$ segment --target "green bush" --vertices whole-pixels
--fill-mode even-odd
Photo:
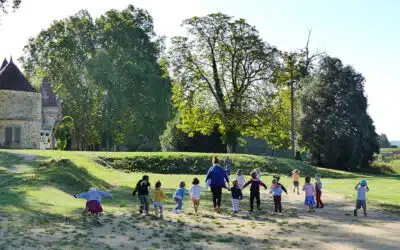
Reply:
[[[148,172],[166,174],[205,174],[210,167],[213,154],[191,153],[135,153],[137,154],[123,157],[115,157],[111,155],[99,155],[97,163],[120,170],[135,172]],[[284,158],[278,158],[250,155],[234,154],[229,156],[233,162],[233,173],[238,169],[244,170],[244,174],[249,174],[254,168],[260,168],[261,172],[268,173],[280,174],[288,177],[294,169],[299,169],[303,175],[313,175],[318,172],[325,177],[339,178],[350,175],[349,173],[329,170],[314,167],[306,163]],[[219,155],[219,159],[225,159],[226,155]]]

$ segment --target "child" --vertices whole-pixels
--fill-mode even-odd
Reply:
[[[157,181],[155,185],[155,189],[153,199],[153,205],[155,209],[155,214],[157,218],[159,213],[160,215],[160,219],[163,219],[163,204],[166,197],[163,191],[162,189],[161,191],[161,182],[159,181]]]
[[[177,206],[173,209],[173,212],[178,213],[180,213],[182,209],[182,204],[185,194],[185,182],[181,181],[180,180],[179,189],[178,187],[176,191],[173,196],[173,197],[176,202]]]
[[[273,176],[273,178],[277,180],[277,182],[281,187],[284,193],[285,192],[287,194],[288,194],[287,189],[278,181],[280,181],[280,177],[278,176]]]
[[[232,201],[233,213],[238,213],[239,209],[239,199],[240,201],[243,197],[241,189],[238,184],[238,181],[236,180],[232,181],[233,187],[230,189],[232,197]]]
[[[134,196],[135,196],[137,192],[139,197],[140,203],[140,214],[142,214],[144,209],[147,217],[148,215],[149,217],[149,189],[150,185],[149,180],[149,176],[145,175],[144,175],[141,180],[137,183],[136,187],[132,194]]]
[[[244,185],[245,185],[246,181],[245,182],[245,178],[242,172],[242,170],[238,169],[240,170],[237,170],[236,176],[236,180],[238,184],[238,188],[242,190]]]
[[[358,209],[363,208],[364,212],[364,216],[367,216],[366,199],[366,192],[370,191],[365,180],[363,180],[355,186],[355,190],[357,190],[357,197],[356,204],[356,208],[354,211],[354,216],[357,216],[357,213]]]
[[[314,195],[315,197],[315,190],[314,185],[311,184],[311,177],[307,176],[305,179],[305,185],[304,185],[302,190],[305,191],[305,203],[303,203],[307,206],[309,206],[309,211],[307,212],[315,212],[313,205],[315,204]]]
[[[200,191],[203,189],[205,189],[198,184],[200,183],[198,178],[194,178],[192,182],[192,185],[189,192],[190,198],[192,200],[194,207],[195,213],[199,212],[198,211],[198,208],[200,204]]]
[[[87,200],[85,210],[85,212],[89,212],[93,214],[95,214],[95,219],[96,223],[100,224],[100,220],[99,216],[102,211],[103,213],[103,207],[102,209],[101,203],[102,197],[112,198],[112,195],[106,192],[102,191],[99,190],[93,187],[91,187],[88,192],[77,194],[74,195],[75,198],[84,198]]]
[[[295,169],[294,171],[293,169],[292,176],[294,188],[293,190],[294,194],[297,188],[297,192],[298,196],[300,194],[299,190],[299,186],[300,172],[298,169]]]
[[[315,181],[316,198],[317,204],[316,208],[324,208],[324,205],[321,199],[322,193],[322,185],[323,187],[321,180],[320,182],[321,176],[318,172],[315,176],[316,182]]]
[[[260,186],[263,186],[266,190],[267,188],[267,187],[262,181],[257,178],[257,174],[254,170],[251,174],[252,179],[246,183],[243,187],[243,189],[249,185],[251,184],[250,191],[250,212],[253,212],[253,206],[255,197],[257,201],[257,210],[260,210],[260,203],[261,205],[260,198]]]
[[[275,177],[272,181],[272,185],[273,184],[270,189],[270,193],[274,194],[273,195],[274,202],[275,208],[275,213],[279,211],[279,213],[282,213],[281,197],[283,190],[282,186],[281,186],[276,178]]]

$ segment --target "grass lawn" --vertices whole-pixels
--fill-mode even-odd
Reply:
[[[103,220],[110,221],[116,216],[120,216],[118,224],[123,229],[124,220],[137,220],[136,217],[121,217],[137,212],[138,199],[131,196],[132,192],[135,185],[144,173],[134,172],[126,172],[104,167],[94,161],[98,156],[133,157],[142,153],[107,153],[44,151],[12,151],[15,153],[37,155],[35,160],[24,159],[14,155],[5,150],[0,150],[0,213],[8,217],[8,221],[0,221],[0,228],[10,227],[10,218],[18,218],[22,221],[21,228],[15,230],[30,230],[39,225],[46,225],[68,221],[74,226],[86,227],[80,224],[78,215],[84,206],[85,201],[72,197],[76,193],[86,191],[89,187],[94,186],[110,192],[114,195],[114,199],[103,199],[103,206],[109,217]],[[277,173],[282,176],[282,184],[291,189],[291,179],[285,174],[290,168],[297,167],[301,168],[305,172],[320,172],[327,178],[323,178],[325,190],[340,193],[351,199],[355,197],[354,186],[362,179],[366,179],[371,190],[368,195],[369,200],[376,204],[384,204],[389,209],[400,211],[400,176],[396,175],[375,176],[371,175],[363,176],[359,174],[316,168],[306,164],[286,159],[270,159],[277,162],[278,166],[283,166],[284,171],[277,169]],[[162,187],[169,198],[165,204],[168,211],[175,205],[172,196],[180,180],[185,180],[188,189],[194,176],[198,177],[204,186],[204,175],[172,174],[160,174],[148,173],[152,187],[159,179],[162,183]],[[138,236],[125,236],[125,231],[118,231],[117,226],[110,226],[111,232],[120,232],[122,238],[111,238],[106,231],[102,236],[110,245],[117,244],[112,240],[133,241]],[[211,244],[224,244],[232,242],[234,238],[223,235],[215,235]],[[213,211],[210,195],[203,195],[201,202],[202,210]],[[87,249],[95,246],[93,242],[85,240],[83,236],[76,249]],[[272,179],[272,172],[262,173],[262,179],[269,186]],[[193,221],[209,220],[211,224],[220,225],[213,217],[202,218],[192,217]],[[207,243],[207,237],[194,231],[190,236]],[[230,194],[224,190],[224,207],[230,207]],[[180,225],[185,225],[185,220],[178,219],[173,223],[179,223],[172,228],[179,231]],[[165,237],[172,237],[171,244],[177,244],[183,248],[173,235],[169,236],[165,233]],[[74,228],[74,236],[79,238],[81,234],[86,234]],[[151,221],[143,220],[145,227],[154,226]],[[67,248],[76,244],[65,238]],[[148,249],[156,249],[160,247],[160,242],[153,242],[154,246]],[[8,242],[0,241],[0,248],[7,246]],[[54,226],[48,233],[50,238],[55,232]],[[152,231],[150,236],[160,234],[157,229]],[[184,207],[189,207],[189,200],[185,198]],[[249,242],[247,237],[238,239],[242,242]],[[56,248],[60,245],[49,245],[49,248]],[[265,245],[267,241],[259,242]],[[203,228],[204,233],[209,229]],[[205,154],[211,158],[212,154]],[[50,163],[54,159],[57,163]],[[160,224],[162,230],[164,225]],[[168,157],[168,153],[163,156]],[[221,248],[227,247],[225,244]]]

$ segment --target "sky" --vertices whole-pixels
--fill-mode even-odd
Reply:
[[[88,9],[92,16],[97,17],[109,9],[122,9],[131,4],[137,7],[146,9],[153,17],[156,34],[170,38],[177,35],[181,35],[185,33],[180,25],[183,19],[195,16],[203,16],[210,13],[221,12],[239,18],[244,18],[252,25],[256,26],[264,40],[282,50],[294,50],[305,46],[309,29],[312,30],[310,49],[315,52],[325,52],[332,56],[340,58],[344,64],[351,65],[366,78],[365,90],[369,103],[368,113],[372,116],[378,133],[385,133],[390,140],[400,140],[400,83],[397,76],[400,64],[400,30],[398,26],[400,22],[400,1],[394,0],[333,0],[245,0],[126,0],[22,0],[21,8],[15,12],[0,16],[0,60],[6,56],[12,56],[16,59],[22,55],[22,50],[29,38],[34,36],[51,25],[52,21],[62,19],[83,9]]]

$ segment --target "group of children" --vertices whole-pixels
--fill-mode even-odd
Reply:
[[[257,169],[251,172],[251,179],[246,182],[242,171],[238,169],[236,178],[232,183],[232,187],[227,189],[231,192],[233,213],[238,213],[239,209],[239,203],[243,198],[242,190],[250,185],[250,212],[253,212],[255,199],[259,211],[261,202],[260,197],[261,187],[268,188],[260,179],[260,171]],[[305,184],[302,189],[305,193],[305,200],[304,204],[309,208],[308,212],[315,212],[314,208],[325,208],[321,199],[322,189],[321,174],[315,174],[316,183],[312,185],[310,176],[305,177]],[[101,204],[101,197],[113,198],[111,194],[98,190],[95,188],[90,188],[88,192],[74,195],[75,198],[85,198],[87,201],[85,211],[95,214],[96,222],[99,222],[99,215],[103,210]],[[149,186],[150,188],[149,176],[145,175],[138,182],[133,192],[133,196],[138,195],[140,203],[140,214],[149,215]],[[288,193],[285,187],[279,183],[279,176],[273,176],[272,185],[269,191],[273,197],[275,212],[282,213],[282,192]],[[166,196],[164,192],[161,188],[161,182],[157,181],[155,185],[155,189],[153,193],[153,203],[156,217],[163,219],[163,209]],[[355,187],[357,194],[356,208],[353,215],[357,217],[357,211],[363,207],[365,217],[367,215],[366,208],[366,193],[369,189],[365,180],[363,180]],[[190,199],[193,204],[196,214],[200,204],[200,191],[207,188],[202,187],[198,178],[194,178],[189,193]],[[184,181],[180,181],[179,186],[174,193],[173,198],[176,202],[176,206],[173,210],[174,214],[181,212],[186,192]],[[293,192],[299,194],[299,189],[300,171],[296,169],[292,173],[293,184],[294,186]]]

